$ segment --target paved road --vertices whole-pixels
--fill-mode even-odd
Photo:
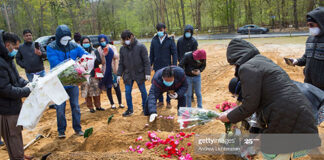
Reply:
[[[233,34],[213,34],[211,35],[195,35],[194,37],[198,40],[222,40],[227,39],[240,38],[245,39],[249,38],[249,35]],[[307,32],[301,32],[285,33],[279,32],[281,33],[276,33],[258,34],[252,34],[251,33],[250,38],[263,38],[280,37],[287,37],[291,36],[292,37],[303,36],[307,36],[310,34]],[[139,39],[140,42],[151,42],[151,38],[147,38],[145,39]],[[177,40],[182,36],[176,36],[175,40],[176,39]],[[118,41],[117,43],[119,43]]]

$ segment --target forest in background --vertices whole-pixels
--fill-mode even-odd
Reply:
[[[324,0],[1,0],[0,3],[1,18],[0,29],[17,33],[21,35],[23,30],[27,28],[32,29],[35,38],[37,37],[54,34],[57,26],[61,24],[67,24],[70,28],[72,32],[79,32],[83,35],[96,35],[102,33],[110,35],[115,39],[119,39],[119,35],[123,30],[128,29],[132,31],[137,37],[151,37],[155,32],[155,25],[159,22],[165,22],[169,33],[182,34],[184,26],[187,24],[193,25],[199,33],[227,33],[236,32],[237,28],[247,24],[255,24],[271,28],[284,28],[293,27],[297,29],[306,25],[305,17],[308,12],[319,6],[324,6]]]

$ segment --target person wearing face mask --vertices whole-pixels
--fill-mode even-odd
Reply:
[[[16,61],[19,66],[23,68],[24,68],[27,78],[30,82],[33,80],[34,75],[39,75],[40,77],[44,77],[45,73],[43,61],[45,60],[46,56],[46,52],[42,46],[41,47],[39,43],[36,45],[37,44],[33,42],[32,32],[28,29],[27,29],[23,31],[23,35],[24,43],[19,47],[18,52],[16,56]]]
[[[153,78],[151,87],[149,93],[147,103],[145,104],[144,111],[144,115],[148,116],[149,115],[150,116],[149,121],[149,122],[153,122],[157,116],[157,101],[161,95],[165,92],[166,92],[169,97],[178,101],[177,109],[179,110],[180,107],[185,107],[186,105],[186,99],[185,95],[187,91],[188,87],[188,85],[185,73],[183,69],[177,66],[168,66],[157,71],[154,76]]]
[[[156,36],[154,36],[151,42],[150,51],[150,62],[153,70],[156,72],[160,69],[161,69],[167,66],[173,65],[177,65],[177,51],[175,43],[171,36],[170,38],[166,32],[166,28],[165,24],[161,23],[158,23],[156,27],[157,32]],[[162,107],[164,105],[163,98],[163,94],[159,99],[158,107]],[[170,97],[167,96],[167,108],[171,108]]]
[[[99,87],[99,80],[95,75],[95,70],[99,68],[100,70],[99,65],[100,65],[102,61],[99,52],[95,52],[95,50],[91,45],[91,41],[89,37],[83,36],[80,41],[80,44],[87,52],[95,57],[96,57],[94,65],[94,69],[91,72],[91,76],[89,82],[91,83],[85,82],[81,85],[81,96],[85,99],[87,106],[90,110],[91,113],[95,113],[94,106],[96,107],[96,110],[102,110],[101,107],[100,97],[101,91]]]
[[[206,66],[206,51],[202,49],[201,50],[197,50],[193,52],[187,52],[184,56],[179,65],[179,67],[183,68],[185,71],[187,78],[188,86],[188,90],[186,94],[186,101],[187,107],[191,107],[192,90],[194,90],[197,96],[197,102],[198,108],[202,108],[202,104],[201,85],[201,72],[203,72]]]
[[[193,51],[197,50],[198,46],[198,44],[197,40],[193,37],[193,33],[194,29],[192,25],[186,25],[184,30],[184,34],[177,42],[177,48],[178,62],[180,63],[183,58],[185,54],[185,53],[189,52],[193,52]]]
[[[311,35],[308,38],[306,42],[306,49],[305,53],[301,58],[297,59],[290,58],[286,59],[286,63],[289,65],[296,66],[294,65],[301,66],[305,66],[304,71],[305,78],[304,81],[305,83],[309,83],[323,90],[324,90],[324,54],[324,18],[323,20],[324,14],[324,7],[318,7],[312,11],[307,14],[307,25],[309,26],[309,30]]]
[[[75,43],[71,42],[71,32],[67,25],[61,25],[57,27],[55,37],[55,41],[51,42],[47,47],[47,55],[50,66],[51,69],[66,60],[71,59],[76,60],[76,59],[88,54],[88,52],[84,50],[81,46]],[[70,102],[72,113],[72,121],[74,130],[76,135],[83,136],[83,132],[80,124],[81,118],[79,102],[79,86],[64,86],[65,89],[70,98],[69,100]],[[66,101],[60,105],[56,105],[58,136],[60,138],[65,138],[66,122],[65,113]]]
[[[118,65],[119,57],[118,52],[114,52],[112,48],[109,45],[108,37],[106,35],[102,34],[98,36],[98,40],[100,43],[100,45],[97,50],[101,56],[102,62],[102,72],[104,73],[104,77],[102,79],[100,83],[100,87],[103,89],[106,89],[107,95],[111,105],[112,110],[113,109],[117,109],[114,103],[114,101],[112,95],[112,87],[115,90],[119,104],[119,108],[124,108],[124,106],[122,103],[122,97],[119,83],[117,82],[117,78],[116,74],[117,74]]]
[[[0,29],[0,140],[2,136],[5,143],[10,159],[30,159],[33,157],[24,156],[23,142],[22,133],[22,126],[16,126],[18,118],[22,105],[22,98],[29,96],[29,95],[33,89],[32,85],[27,81],[20,77],[16,68],[14,61],[13,62],[14,57],[17,53],[20,41],[19,37],[15,34],[6,32]]]
[[[132,95],[131,95],[134,82],[136,82],[141,93],[142,101],[142,105],[143,109],[147,98],[147,92],[145,86],[145,81],[150,81],[150,64],[148,56],[148,52],[145,46],[136,39],[133,33],[128,30],[122,31],[121,37],[123,46],[120,49],[120,60],[117,74],[117,78],[118,84],[122,76],[123,77],[123,81],[125,85],[125,92],[128,110],[122,115],[125,116],[129,116],[133,114],[133,110]]]
[[[321,140],[319,137],[315,119],[312,112],[310,103],[307,99],[293,82],[288,75],[283,69],[268,58],[262,55],[254,45],[242,39],[234,38],[229,44],[227,50],[227,60],[230,65],[234,65],[237,69],[235,74],[240,81],[242,97],[242,104],[226,112],[221,113],[219,120],[225,122],[236,123],[245,119],[255,113],[262,128],[260,132],[261,151],[266,158],[268,154],[278,156],[282,154],[288,160],[292,153],[315,148],[321,146]],[[301,138],[300,135],[306,135],[306,137]],[[275,133],[279,136],[272,137]],[[295,137],[299,137],[298,141]],[[276,138],[275,142],[273,138]]]

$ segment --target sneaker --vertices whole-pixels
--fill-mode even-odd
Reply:
[[[171,109],[172,107],[171,103],[167,103],[167,104],[166,108]]]
[[[164,105],[164,103],[162,102],[158,102],[157,107],[163,107]]]
[[[128,110],[126,111],[122,114],[123,117],[127,117],[132,115],[133,113],[134,112]]]
[[[95,109],[98,111],[105,111],[105,109],[101,107]]]
[[[111,107],[112,109],[116,109],[116,107],[114,103]]]
[[[66,137],[65,133],[59,133],[58,136],[58,138],[62,139],[66,138]]]
[[[84,132],[83,131],[79,131],[74,133],[79,136],[84,136]]]
[[[91,114],[92,113],[95,113],[95,110],[94,109],[90,109]]]
[[[56,105],[51,105],[50,104],[49,109],[56,109]]]
[[[119,108],[124,108],[126,107],[122,104],[119,104]]]

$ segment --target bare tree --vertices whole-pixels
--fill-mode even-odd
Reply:
[[[184,5],[184,4],[183,0],[180,0],[181,4],[181,7],[182,13],[183,22],[184,28],[186,24],[185,19]]]
[[[7,10],[7,7],[4,0],[3,5],[4,13],[7,25],[9,33],[10,31],[11,33],[11,27],[9,18]]]
[[[295,3],[293,3],[293,7],[294,13],[293,11],[294,16],[293,14],[294,18],[294,25],[295,29],[299,29],[298,19],[297,6],[297,0],[292,1]]]

